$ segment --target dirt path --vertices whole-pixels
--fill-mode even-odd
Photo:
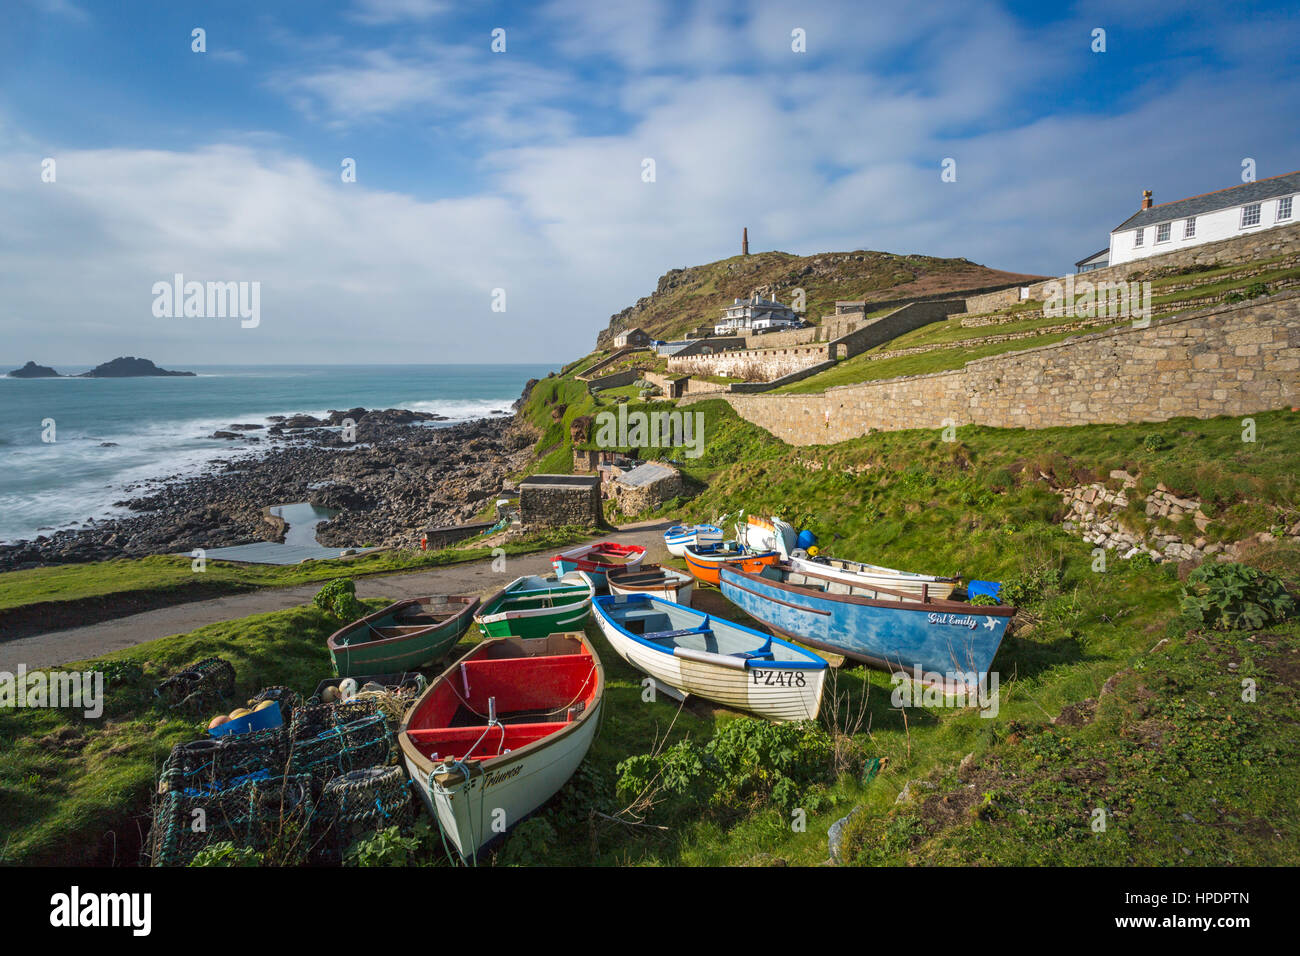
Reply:
[[[174,634],[185,633],[205,625],[293,607],[310,602],[323,582],[282,588],[271,588],[167,607],[82,627],[54,631],[0,643],[0,671],[14,672],[20,662],[30,668],[55,666],[67,662],[96,658],[110,652]],[[394,600],[437,593],[490,593],[521,574],[549,572],[550,551],[507,557],[504,571],[493,572],[491,559],[421,571],[356,577],[357,597],[386,597]],[[625,526],[622,530],[601,535],[601,539],[647,546],[647,563],[668,558],[661,533],[671,523],[658,521]]]

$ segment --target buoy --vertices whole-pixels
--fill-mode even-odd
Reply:
[[[421,550],[427,550],[427,543],[428,541],[427,536],[422,536],[421,541]]]
[[[808,550],[815,546],[817,542],[817,536],[808,529],[799,531],[796,542],[796,547]]]

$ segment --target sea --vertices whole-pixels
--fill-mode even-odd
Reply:
[[[0,375],[0,542],[11,542],[130,513],[112,503],[142,492],[125,493],[128,486],[149,486],[163,478],[200,474],[213,460],[248,451],[269,451],[272,444],[212,439],[212,433],[235,423],[267,424],[266,416],[302,413],[321,416],[331,409],[402,408],[448,416],[447,424],[508,413],[529,378],[541,378],[558,366],[525,364],[463,365],[309,366],[175,366],[198,373],[193,377],[15,379]],[[90,370],[90,366],[52,365],[65,376]],[[23,362],[0,366],[12,370]]]

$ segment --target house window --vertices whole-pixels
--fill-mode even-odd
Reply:
[[[1196,234],[1196,217],[1190,217],[1185,221],[1183,237],[1186,239],[1189,238],[1194,238]]]
[[[1134,247],[1140,247],[1143,245],[1144,229],[1138,229],[1134,231]]]
[[[1258,225],[1260,221],[1260,204],[1256,203],[1242,207],[1241,224],[1242,228]]]
[[[1292,214],[1292,197],[1285,197],[1278,200],[1276,219],[1278,221],[1282,221],[1290,219]]]
[[[1171,227],[1170,223],[1158,224],[1156,231],[1156,243],[1169,241],[1170,237]]]

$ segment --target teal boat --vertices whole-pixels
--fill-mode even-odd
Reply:
[[[517,578],[486,601],[475,619],[486,637],[501,637],[540,638],[554,633],[580,630],[590,611],[595,589],[592,579],[583,571],[567,573],[564,577],[527,575]]]
[[[481,602],[474,596],[431,596],[400,601],[348,625],[331,635],[327,642],[337,676],[343,677],[411,671],[433,664],[453,648],[467,630]]]

